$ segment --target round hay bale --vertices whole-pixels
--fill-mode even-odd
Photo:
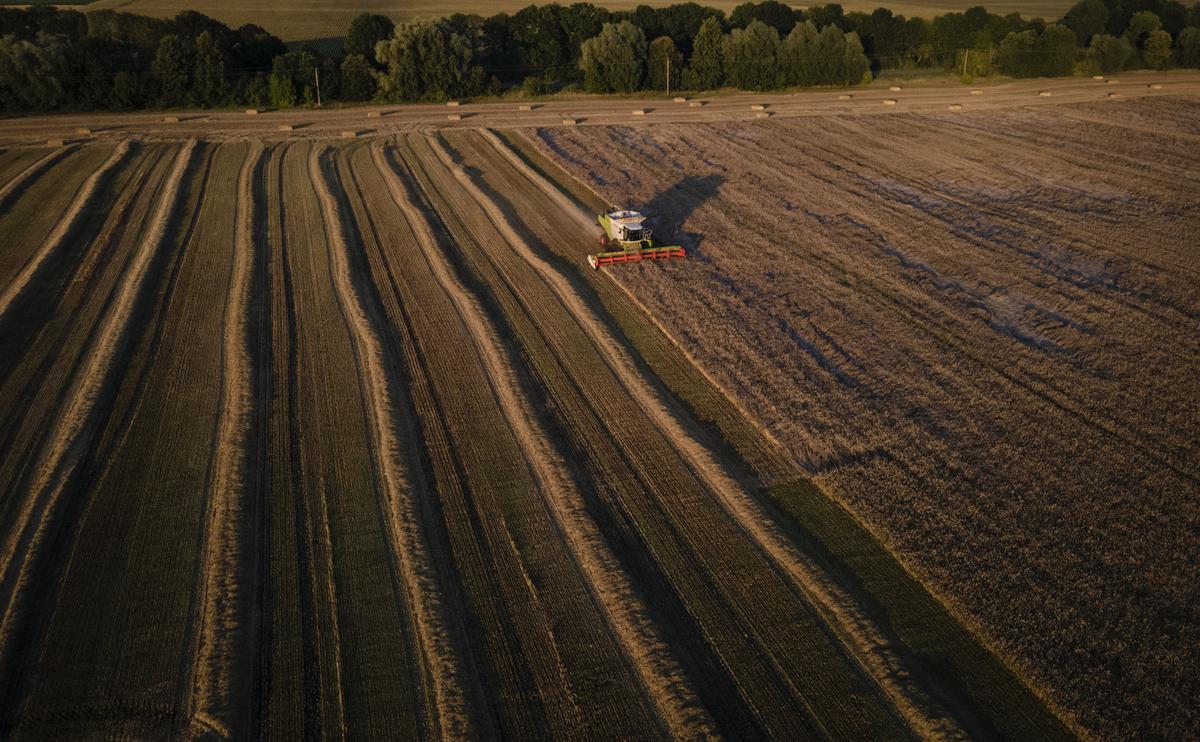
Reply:
[[[77,135],[87,136],[92,134],[92,129],[85,127],[79,127],[74,130]]]
[[[1114,98],[1118,98],[1122,97],[1120,93],[1115,92],[1111,92],[1107,94],[1107,97],[1111,99]]]
[[[1094,80],[1100,81],[1105,79],[1103,75],[1095,75],[1091,77]]]
[[[1107,81],[1106,79],[1106,84],[1112,85],[1116,84],[1120,84],[1120,81],[1115,79],[1108,79]]]
[[[532,111],[533,109],[532,105],[528,104],[521,104],[518,108],[519,111]]]
[[[341,132],[341,137],[346,139],[357,138],[359,132],[355,130],[346,130]]]
[[[699,108],[704,106],[704,101],[693,100],[688,103],[689,107]]]
[[[48,139],[46,142],[46,146],[51,147],[62,147],[65,145],[65,141],[62,139]]]
[[[972,89],[970,92],[971,95],[982,95],[984,91],[980,89]]]
[[[884,105],[892,106],[897,105],[897,100],[895,99],[885,99],[883,102]]]
[[[755,115],[756,118],[761,119],[768,118],[772,116],[771,112],[762,111],[764,112],[757,112]]]
[[[179,123],[179,118],[176,116],[164,116],[164,123]]]
[[[447,120],[452,122],[461,121],[461,114],[447,114]]]
[[[258,115],[259,113],[259,109],[255,108],[250,108],[245,110],[246,115]]]
[[[575,118],[566,117],[561,119],[562,125],[569,126],[573,126],[577,124],[577,122]]]
[[[852,94],[838,94],[838,101],[848,101],[852,100],[853,96]]]
[[[675,97],[674,99],[673,97],[673,102],[678,103],[684,103],[688,100],[684,97]]]
[[[290,132],[294,131],[294,126],[291,124],[285,124],[287,123],[278,125],[277,130],[283,132]]]
[[[949,104],[949,110],[957,112],[963,110],[963,106],[960,104]]]
[[[1149,90],[1150,89],[1157,90],[1161,90],[1163,86],[1159,83],[1152,83],[1148,85]]]
[[[366,114],[368,118],[381,118],[381,112],[377,111],[370,111]]]
[[[1049,91],[1039,91],[1038,95],[1041,97],[1051,97],[1052,93]]]
[[[898,92],[902,90],[902,86],[893,85],[889,87],[889,91],[894,92]]]
[[[752,111],[762,111],[767,107],[763,104],[754,104],[750,107]]]
[[[646,111],[643,109],[633,109],[631,114],[635,116],[642,116],[646,115]]]
[[[458,107],[460,106],[460,102],[456,100],[450,100],[452,101],[447,101],[446,105],[449,107]]]

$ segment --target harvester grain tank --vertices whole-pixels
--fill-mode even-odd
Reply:
[[[645,216],[636,211],[615,207],[597,216],[597,220],[603,231],[600,240],[602,252],[588,256],[588,262],[594,269],[604,265],[647,260],[664,260],[686,257],[686,251],[680,246],[657,246],[653,244],[651,230],[644,225]]]

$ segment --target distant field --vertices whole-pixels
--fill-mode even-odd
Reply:
[[[168,18],[183,10],[195,9],[233,26],[249,23],[258,24],[287,41],[341,36],[353,17],[362,12],[374,12],[388,15],[397,20],[415,17],[443,16],[456,12],[490,15],[499,12],[513,12],[531,4],[525,0],[472,0],[456,3],[445,0],[421,0],[398,7],[396,3],[379,0],[359,0],[355,3],[334,3],[327,0],[300,0],[289,2],[266,0],[253,4],[224,0],[217,0],[198,4],[189,0],[100,0],[88,6],[88,10],[110,9]],[[963,10],[978,3],[968,0],[923,0],[916,2],[887,3],[870,0],[849,0],[841,4],[848,11],[869,11],[884,4],[898,14],[928,16]],[[990,11],[1004,14],[1015,12],[1030,16],[1059,17],[1071,6],[1070,0],[1007,0],[986,5]],[[612,9],[628,9],[640,4],[663,6],[673,3],[665,0],[627,0],[600,4]],[[739,4],[739,0],[715,0],[704,4],[730,11]]]

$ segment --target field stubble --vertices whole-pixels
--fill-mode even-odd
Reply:
[[[34,217],[19,250],[44,257],[0,321],[3,342],[17,351],[0,359],[5,628],[0,635],[0,733],[14,737],[135,735],[467,737],[472,735],[625,737],[1058,735],[1063,729],[848,516],[803,476],[804,452],[784,451],[745,414],[755,400],[731,402],[693,360],[706,358],[669,318],[656,325],[643,311],[659,294],[632,293],[581,266],[595,227],[557,188],[595,198],[514,137],[466,131],[331,143],[325,141],[86,144],[54,156],[39,149],[0,152],[0,171],[14,185],[0,220]],[[29,199],[58,193],[58,215],[41,218]],[[710,263],[664,266],[660,279]]]
[[[646,208],[667,239],[681,238],[694,254],[687,269],[634,268],[615,274],[724,388],[943,596],[1087,731],[1107,736],[1178,735],[1197,729],[1187,668],[1195,664],[1189,588],[1195,577],[1198,480],[1195,359],[1200,356],[1195,259],[1197,164],[1190,138],[1194,99],[1176,98],[1099,106],[1088,104],[960,116],[899,115],[874,123],[839,117],[758,124],[541,130],[530,137],[540,150],[610,200]]]

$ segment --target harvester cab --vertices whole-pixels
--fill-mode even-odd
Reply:
[[[651,230],[644,225],[645,216],[636,211],[614,207],[598,216],[597,220],[603,231],[600,238],[602,252],[588,256],[588,262],[594,269],[604,265],[645,260],[660,260],[686,257],[686,253],[681,246],[657,246],[653,244]]]

